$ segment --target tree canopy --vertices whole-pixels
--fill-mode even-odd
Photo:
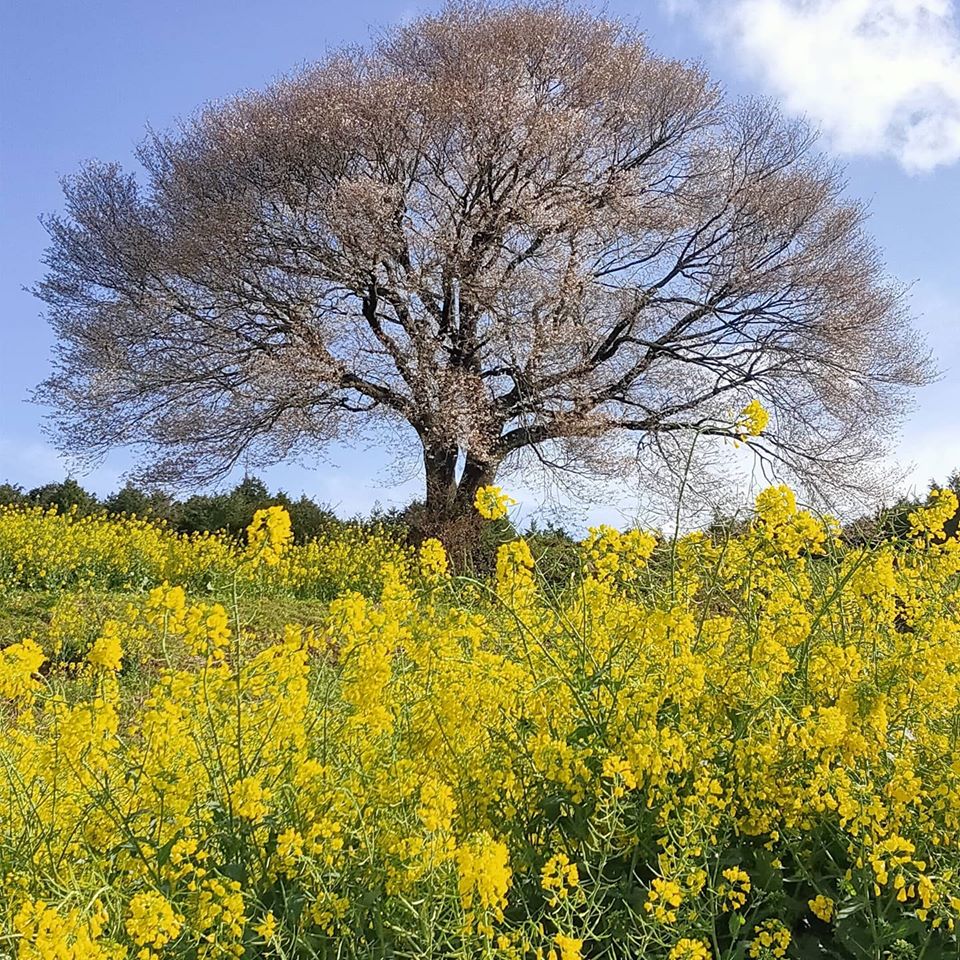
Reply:
[[[257,466],[291,456],[310,459],[330,443],[389,429],[397,450],[422,452],[428,509],[438,515],[460,511],[503,469],[525,463],[592,475],[622,470],[625,455],[668,456],[671,443],[692,433],[737,438],[736,411],[757,398],[772,416],[753,448],[788,477],[822,485],[856,483],[902,412],[908,390],[931,375],[923,350],[912,332],[904,288],[891,280],[865,228],[865,207],[846,197],[842,171],[817,152],[813,132],[764,101],[729,99],[700,67],[657,56],[632,26],[558,4],[455,4],[380,34],[367,48],[342,50],[268,88],[209,106],[172,132],[152,133],[140,147],[141,179],[113,164],[93,163],[65,181],[66,213],[45,220],[51,237],[46,276],[37,288],[57,335],[54,372],[38,391],[64,449],[90,459],[119,444],[140,448],[139,480],[210,483],[242,461]]]

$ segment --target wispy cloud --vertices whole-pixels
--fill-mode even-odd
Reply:
[[[723,53],[758,78],[765,90],[779,98],[789,111],[805,115],[820,127],[835,151],[851,155],[883,155],[893,157],[909,172],[922,172],[960,161],[960,13],[954,0],[664,0],[676,14],[694,17],[719,45]]]

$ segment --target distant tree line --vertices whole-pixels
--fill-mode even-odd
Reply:
[[[315,501],[304,494],[296,499],[281,490],[272,494],[261,479],[247,476],[231,489],[212,493],[196,494],[180,500],[159,489],[142,489],[129,483],[102,499],[82,487],[75,479],[69,478],[27,490],[21,486],[8,483],[0,484],[0,504],[13,504],[48,508],[55,507],[60,511],[74,510],[81,515],[106,514],[111,516],[132,515],[168,525],[173,530],[183,533],[222,531],[235,536],[241,534],[250,523],[256,510],[275,504],[283,505],[289,512],[296,541],[303,542],[337,528],[342,522],[330,506]],[[399,512],[376,511],[370,520],[391,523],[398,522]]]

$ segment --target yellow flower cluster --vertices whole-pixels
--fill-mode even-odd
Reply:
[[[509,864],[509,851],[505,844],[495,840],[488,834],[483,832],[459,848],[457,854],[460,899],[465,913],[465,922],[468,929],[476,922],[478,932],[492,936],[494,921],[503,921],[503,910],[507,903],[507,893],[511,883],[512,873]]]
[[[266,814],[268,810],[269,791],[264,788],[258,777],[244,777],[234,782],[230,787],[229,796],[235,816],[243,820],[254,822],[261,820]]]
[[[829,923],[833,918],[835,905],[833,899],[822,895],[817,895],[816,897],[809,900],[808,903],[810,910],[816,917],[824,922]]]
[[[456,808],[451,788],[447,785],[429,778],[420,789],[420,805],[417,812],[420,820],[426,830],[431,833],[450,830]]]
[[[445,549],[440,541],[435,538],[427,538],[421,544],[419,550],[419,559],[421,572],[425,579],[432,582],[440,580],[448,574],[448,560]]]
[[[683,892],[681,888],[675,881],[666,879],[656,878],[652,882],[643,908],[660,924],[668,925],[677,922],[677,911],[683,900]]]
[[[577,888],[579,884],[579,872],[576,864],[570,862],[566,854],[560,853],[552,857],[544,866],[541,873],[541,883],[544,890],[548,892],[551,902],[555,903],[567,897],[569,893]]]
[[[290,516],[283,507],[273,506],[267,508],[257,510],[247,530],[248,553],[255,562],[261,562],[271,566],[278,565],[293,541]]]
[[[596,528],[581,545],[581,577],[549,587],[523,539],[501,545],[489,584],[450,577],[441,544],[427,540],[416,555],[382,533],[358,531],[300,546],[290,544],[282,521],[262,516],[248,548],[216,537],[196,541],[135,525],[25,511],[0,513],[0,567],[8,599],[45,597],[49,646],[10,635],[0,659],[0,942],[29,960],[365,956],[551,958],[642,956],[662,960],[818,956],[957,955],[960,892],[960,548],[943,534],[946,496],[917,512],[913,541],[870,548],[839,546],[833,522],[798,508],[792,491],[775,487],[758,496],[754,522],[723,542],[696,533],[659,548],[652,534]],[[27,528],[39,545],[61,535],[80,572],[70,573],[53,554],[29,553]]]
[[[100,901],[94,901],[86,912],[73,907],[64,912],[42,901],[25,900],[13,918],[12,928],[17,944],[17,956],[22,960],[118,960],[125,955],[122,946],[101,937],[109,918]]]
[[[247,545],[221,534],[178,535],[142,519],[86,516],[40,509],[0,506],[0,587],[7,589],[35,589],[83,591],[136,591],[164,581],[198,591],[235,584],[269,594],[328,600],[348,589],[374,595],[382,588],[381,570],[386,561],[410,570],[414,559],[410,550],[385,528],[346,525],[338,534],[325,535],[300,546],[293,545],[289,516],[281,506],[258,511],[248,532]]]
[[[758,926],[753,940],[750,947],[749,956],[753,958],[781,958],[785,956],[791,941],[791,934],[779,920],[767,920]]]
[[[47,659],[40,646],[30,638],[10,645],[0,651],[0,699],[16,703],[29,700],[38,690],[41,684],[36,674]]]
[[[745,905],[751,889],[750,875],[738,867],[731,867],[722,871],[723,882],[718,887],[718,893],[726,900],[723,906],[724,910],[739,910]]]
[[[938,539],[942,538],[945,524],[955,515],[959,505],[957,495],[950,489],[941,490],[935,489],[930,492],[928,505],[910,513],[908,518],[913,536],[920,538],[927,538]]]
[[[556,934],[554,940],[559,952],[559,960],[581,960],[583,944],[583,939],[575,938],[562,934]]]
[[[503,492],[499,486],[489,485],[479,488],[476,494],[474,504],[479,514],[484,518],[490,520],[496,520],[504,518],[507,514],[510,507],[516,505],[517,501]]]
[[[97,638],[87,656],[88,662],[97,667],[112,671],[118,671],[122,665],[123,651],[117,622],[113,621],[106,621],[102,635]]]
[[[656,546],[656,537],[651,533],[634,529],[622,533],[609,525],[589,528],[587,539],[582,542],[582,548],[595,578],[599,580],[614,579],[630,579],[635,577],[637,572],[645,566]]]
[[[535,592],[534,558],[525,540],[515,540],[500,546],[497,551],[496,570],[496,583],[498,592],[506,601],[519,607],[527,605],[533,597]]]
[[[705,941],[698,939],[682,938],[674,945],[669,954],[669,960],[711,960],[711,952],[709,946]]]
[[[159,951],[178,936],[182,928],[182,919],[162,894],[153,891],[138,894],[130,901],[129,914],[125,924],[126,930],[136,945],[141,947],[137,954],[139,960],[146,960],[155,955],[153,951]]]
[[[756,437],[763,433],[769,422],[770,414],[757,399],[752,399],[743,409],[738,416],[736,425],[738,433],[743,437],[749,436]]]

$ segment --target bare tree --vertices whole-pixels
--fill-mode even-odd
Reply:
[[[58,336],[54,374],[38,390],[66,451],[89,459],[118,444],[141,448],[139,477],[164,483],[218,479],[243,457],[256,464],[312,455],[330,441],[393,425],[419,438],[429,512],[438,516],[463,513],[479,486],[530,455],[550,468],[600,472],[616,469],[628,437],[660,441],[687,432],[732,438],[735,411],[756,396],[774,416],[755,450],[791,475],[828,485],[847,481],[876,456],[911,387],[931,375],[924,353],[911,331],[904,290],[892,282],[864,229],[865,208],[844,198],[842,174],[815,151],[812,132],[763,101],[728,101],[699,67],[657,57],[629,25],[555,5],[456,5],[386,32],[365,49],[345,50],[267,89],[211,106],[171,134],[151,134],[139,150],[146,184],[114,165],[93,164],[65,182],[67,215],[49,218],[48,276],[36,288]]]

